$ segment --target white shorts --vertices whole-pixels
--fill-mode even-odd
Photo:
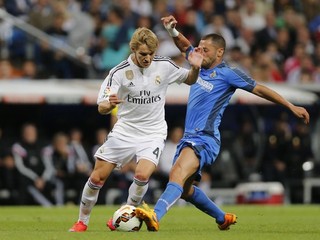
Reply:
[[[118,165],[116,167],[118,170],[133,159],[137,162],[141,159],[145,159],[151,161],[157,166],[159,161],[160,156],[163,150],[165,142],[163,138],[156,138],[152,139],[146,138],[142,139],[140,138],[136,138],[120,139],[114,136],[109,136],[105,143],[101,147],[100,146],[93,157]]]

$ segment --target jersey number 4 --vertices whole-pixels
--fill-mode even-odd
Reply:
[[[158,146],[153,152],[153,153],[156,157],[158,160],[160,153],[160,151]]]

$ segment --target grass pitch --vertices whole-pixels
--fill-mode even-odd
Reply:
[[[213,219],[191,206],[180,207],[176,206],[171,209],[166,216],[162,219],[159,232],[147,232],[145,224],[139,232],[126,233],[120,232],[112,232],[107,229],[105,223],[119,206],[96,206],[93,210],[89,227],[86,233],[69,233],[68,230],[78,217],[78,206],[71,206],[52,208],[30,207],[8,207],[0,206],[0,240],[70,240],[74,239],[79,240],[90,240],[109,239],[116,240],[120,239],[133,240],[155,240],[159,239],[164,240],[196,240],[208,239],[239,240],[302,240],[306,239],[311,240],[320,240],[320,205],[314,205],[271,206],[255,205],[243,205],[231,206],[227,205],[222,207],[227,212],[232,212],[238,215],[238,223],[231,227],[230,231],[220,231],[217,227]]]

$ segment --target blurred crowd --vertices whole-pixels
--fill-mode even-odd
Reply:
[[[249,118],[245,110],[236,114],[238,119],[232,128],[225,127],[221,128],[222,141],[221,152],[215,164],[210,167],[204,169],[199,187],[208,192],[213,188],[234,188],[238,183],[263,181],[268,182],[276,181],[282,183],[286,190],[286,195],[290,203],[303,203],[303,178],[320,177],[320,168],[319,147],[313,144],[319,142],[319,128],[313,128],[314,134],[309,126],[295,121],[285,112],[281,112],[279,117],[269,116],[263,116],[264,126],[262,132],[257,126],[257,121]],[[73,128],[66,132],[59,131],[54,133],[49,139],[47,135],[40,134],[40,129],[34,123],[25,123],[21,128],[20,137],[16,137],[9,140],[0,128],[0,205],[38,205],[47,206],[71,204],[78,204],[82,188],[89,176],[95,161],[93,156],[98,147],[103,143],[109,132],[109,128],[97,128],[94,132],[92,139],[85,135],[83,129]],[[149,203],[153,203],[166,186],[170,169],[177,144],[183,134],[183,124],[169,124],[168,137],[157,170],[151,178],[146,199]],[[113,172],[109,180],[103,188],[98,200],[98,204],[121,204],[126,201],[128,188],[132,181],[135,164],[134,159],[120,171]],[[319,196],[319,192],[314,192],[313,196]]]
[[[160,22],[160,17],[172,14],[179,22],[177,29],[187,37],[193,45],[197,45],[202,35],[212,32],[220,33],[226,39],[227,47],[225,59],[230,65],[237,66],[257,80],[264,82],[275,82],[292,84],[307,83],[320,83],[320,5],[317,0],[154,0],[16,0],[6,1],[0,0],[0,6],[9,13],[55,38],[56,42],[52,44],[68,45],[77,50],[80,59],[85,53],[91,57],[93,63],[89,67],[72,60],[61,51],[54,50],[51,44],[32,37],[24,31],[16,27],[7,19],[0,20],[0,80],[57,78],[64,79],[83,79],[104,78],[110,69],[128,56],[130,52],[128,43],[135,28],[143,26],[152,29],[160,40],[159,55],[169,56],[181,66],[188,66],[185,60],[180,54]],[[40,136],[38,127],[32,123],[26,123],[22,126],[20,138],[16,138],[12,141],[3,136],[0,127],[0,204],[26,205],[37,204],[44,206],[71,204],[78,204],[80,192],[94,165],[93,154],[108,134],[109,128],[97,129],[95,139],[89,140],[83,134],[82,129],[76,128],[66,132],[56,132],[49,140]],[[227,130],[222,128],[222,148],[219,158],[212,168],[203,171],[201,189],[208,190],[213,187],[233,187],[241,181],[279,181],[290,190],[288,197],[292,203],[302,203],[302,180],[307,177],[320,176],[320,145],[313,147],[313,137],[319,135],[319,129],[294,122],[284,113],[277,119],[269,120],[263,116],[265,126],[262,133],[257,126],[257,120],[242,119],[236,129]],[[150,203],[154,200],[157,190],[162,190],[167,182],[169,169],[176,145],[183,132],[183,126],[170,125],[168,137],[159,167],[152,179],[147,197]],[[113,173],[99,198],[98,203],[105,204],[108,191],[113,188],[121,192],[113,200],[120,205],[125,201],[128,187],[132,180],[132,170],[135,165],[133,161],[121,171]],[[242,111],[241,116],[247,115]]]
[[[31,37],[28,33],[14,26],[10,20],[2,19],[0,25],[0,79],[19,79],[58,78],[67,79],[78,78],[82,79],[99,78],[104,78],[110,69],[128,56],[130,52],[128,43],[132,33],[137,27],[145,26],[153,30],[159,38],[160,42],[159,55],[165,55],[173,58],[178,64],[186,65],[160,22],[160,17],[173,14],[179,23],[177,28],[190,40],[192,44],[197,45],[199,40],[202,35],[213,32],[222,34],[226,40],[228,48],[225,56],[228,63],[239,67],[259,81],[270,82],[284,82],[292,84],[301,83],[320,83],[320,3],[315,0],[171,0],[12,0],[10,1],[0,1],[0,6],[9,13],[42,31],[55,37],[55,42],[51,44]],[[64,43],[74,48],[81,58],[85,54],[90,56],[92,60],[90,67],[78,63],[69,58],[61,51],[52,49],[52,45],[63,47]]]

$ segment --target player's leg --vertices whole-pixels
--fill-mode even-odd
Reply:
[[[77,232],[86,231],[89,221],[91,212],[98,198],[99,191],[108,177],[112,171],[116,166],[116,164],[105,161],[97,158],[94,169],[91,174],[90,177],[85,185],[83,190],[80,204],[79,219],[69,231],[73,232]]]
[[[215,218],[216,222],[217,223],[220,230],[228,230],[230,225],[236,223],[236,218],[237,218],[234,214],[228,213],[226,213],[215,204],[201,189],[194,185],[193,186],[193,182],[194,178],[190,178],[186,183],[184,189],[184,193],[182,194],[182,198],[191,203],[200,210],[214,218]]]
[[[154,210],[157,216],[158,222],[164,216],[169,209],[181,196],[183,192],[183,187],[186,181],[191,177],[192,177],[199,167],[199,161],[192,148],[188,147],[184,147],[179,156],[173,166],[170,172],[169,177],[169,181],[165,190],[160,197],[157,202],[155,206]]]
[[[181,196],[183,192],[183,187],[186,181],[196,172],[199,167],[199,162],[198,158],[191,147],[185,147],[181,152],[179,156],[173,166],[170,172],[169,177],[169,181],[165,190],[160,197],[157,202],[155,206],[154,210],[157,215],[158,221],[164,216],[169,209]]]
[[[129,188],[128,195],[127,204],[135,206],[137,206],[141,204],[142,200],[148,189],[148,185],[149,179],[152,174],[155,170],[156,169],[156,165],[152,162],[148,160],[144,159],[140,159],[136,167],[134,177],[133,176],[133,181]]]
[[[173,204],[181,197],[183,190],[183,186],[186,180],[194,174],[197,170],[199,166],[199,162],[196,156],[191,148],[185,147],[181,152],[179,156],[173,166],[170,172],[169,181],[164,192],[162,194],[156,204],[154,210],[150,209],[146,206],[136,208],[136,213],[138,217],[145,221],[146,224],[149,231],[158,231],[159,227],[159,222]]]
[[[148,183],[150,178],[152,174],[155,170],[157,166],[159,161],[160,155],[164,147],[164,139],[160,138],[151,139],[147,138],[143,140],[136,141],[136,146],[137,150],[136,154],[137,160],[137,167],[136,165],[133,181],[129,188],[128,195],[127,204],[137,206],[141,204],[142,200],[148,189]]]
[[[185,199],[186,201],[191,203],[200,210],[214,218],[215,218],[216,222],[217,223],[220,230],[228,230],[230,225],[236,223],[236,217],[234,214],[226,213],[215,204],[200,188],[194,185],[193,186],[194,180],[195,179],[196,179],[200,180],[201,179],[196,177],[201,173],[197,172],[193,177],[188,179],[185,184],[184,187],[184,191],[181,198]],[[201,153],[202,159],[206,157],[202,154]],[[202,161],[203,159],[199,160]]]
[[[216,219],[217,223],[223,223],[225,214],[210,198],[208,198],[206,194],[199,188],[197,186],[191,185],[188,194],[184,195],[183,198],[184,199],[188,202],[192,203],[194,205],[200,210],[207,214]]]

